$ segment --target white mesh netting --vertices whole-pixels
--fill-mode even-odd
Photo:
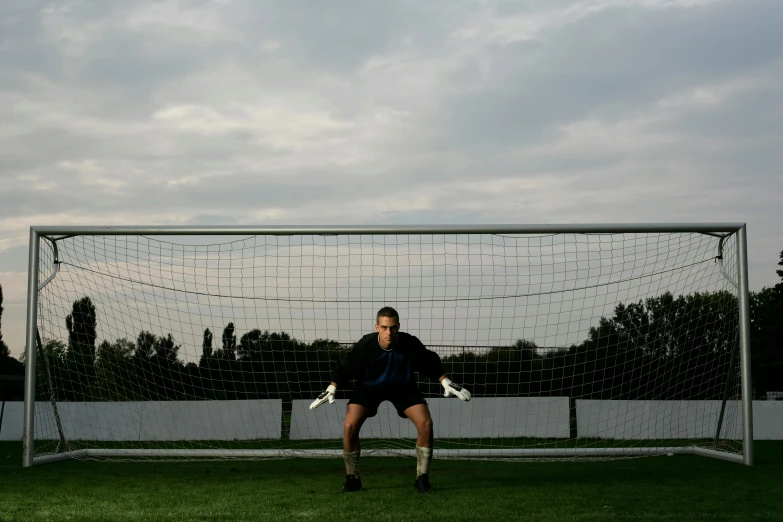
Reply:
[[[465,385],[475,397],[468,403],[442,398],[438,383],[421,382],[434,419],[437,457],[592,457],[652,454],[697,446],[736,454],[742,451],[739,366],[735,236],[726,237],[719,253],[719,237],[696,233],[639,234],[258,235],[246,237],[75,236],[41,243],[40,281],[47,279],[59,262],[58,274],[39,292],[38,321],[41,343],[37,364],[35,456],[82,450],[76,456],[110,458],[262,458],[301,455],[339,455],[348,390],[338,390],[338,404],[311,411],[306,407],[330,380],[329,372],[336,358],[373,327],[377,309],[390,305],[400,312],[402,328],[439,353],[451,378]],[[415,445],[415,428],[387,403],[362,429],[363,451],[409,454]]]

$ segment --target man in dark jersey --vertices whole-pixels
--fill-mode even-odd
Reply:
[[[399,315],[392,307],[385,307],[377,312],[375,332],[362,337],[339,363],[332,373],[332,383],[310,406],[312,410],[327,401],[334,403],[334,395],[338,386],[344,386],[352,379],[356,379],[356,387],[349,400],[344,427],[344,457],[346,468],[346,481],[342,492],[360,491],[359,459],[360,451],[359,432],[365,420],[376,415],[381,402],[388,400],[395,406],[399,417],[411,419],[418,431],[416,451],[417,457],[417,471],[414,486],[418,492],[428,492],[431,488],[428,475],[429,465],[432,457],[433,437],[432,419],[426,401],[416,383],[414,372],[420,372],[432,380],[438,380],[444,388],[446,398],[453,394],[464,401],[469,401],[472,395],[465,389],[447,378],[439,355],[427,349],[417,337],[400,331]]]

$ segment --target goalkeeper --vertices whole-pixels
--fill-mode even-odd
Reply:
[[[430,491],[431,487],[428,474],[434,439],[431,416],[427,404],[415,381],[414,372],[419,372],[442,384],[446,398],[453,394],[463,401],[469,401],[472,395],[465,389],[447,378],[439,355],[427,349],[417,337],[400,331],[399,315],[392,307],[385,307],[377,312],[375,328],[377,332],[362,337],[339,363],[332,373],[332,383],[310,406],[311,410],[328,401],[333,404],[337,387],[346,385],[351,379],[356,379],[356,387],[349,400],[344,426],[343,442],[346,479],[342,492],[360,491],[359,457],[360,453],[359,432],[366,419],[376,415],[381,401],[390,400],[401,418],[410,418],[418,432],[416,449],[417,461],[415,489],[422,493]]]

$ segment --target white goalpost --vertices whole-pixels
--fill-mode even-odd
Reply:
[[[308,406],[331,380],[331,370],[361,336],[372,331],[377,310],[390,305],[400,313],[401,327],[439,355],[448,374],[474,394],[470,403],[443,397],[441,385],[418,376],[435,424],[435,458],[486,459],[596,459],[678,454],[697,454],[753,465],[753,450],[746,228],[744,223],[253,227],[32,227],[30,233],[23,447],[23,466],[65,459],[250,459],[341,456],[343,423],[351,388],[338,390],[337,401],[309,411]],[[414,456],[416,431],[386,402],[361,430],[363,455]]]

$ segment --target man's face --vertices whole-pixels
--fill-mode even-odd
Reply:
[[[386,348],[396,341],[400,326],[398,318],[380,317],[375,327],[379,334],[379,339],[382,347]]]

